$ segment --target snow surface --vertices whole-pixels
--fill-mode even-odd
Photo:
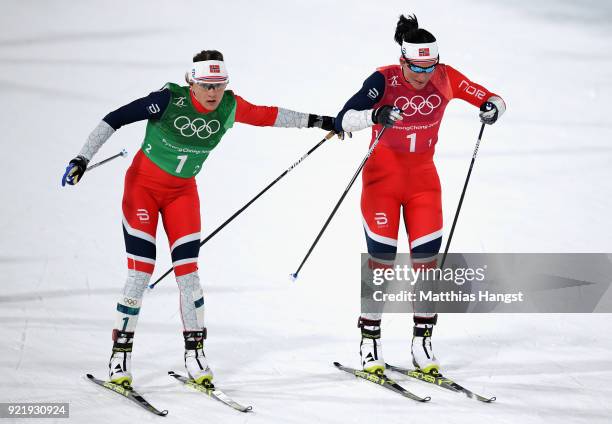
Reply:
[[[66,162],[77,153],[88,133],[107,112],[170,81],[180,82],[193,52],[212,47],[224,52],[231,77],[231,88],[252,102],[333,115],[377,66],[396,62],[399,50],[392,37],[398,14],[412,11],[438,37],[442,59],[505,97],[509,110],[497,126],[487,127],[451,250],[470,252],[610,252],[612,193],[610,178],[612,121],[609,115],[612,5],[604,1],[478,1],[450,0],[431,2],[283,1],[3,1],[0,19],[0,119],[2,123],[0,285],[0,401],[70,401],[71,422],[240,422],[259,423],[436,422],[473,423],[610,422],[612,415],[610,315],[442,315],[433,342],[447,372],[472,390],[499,398],[495,404],[484,404],[403,377],[397,379],[416,393],[433,396],[430,404],[418,404],[334,370],[333,360],[358,367],[359,253],[365,249],[358,205],[360,187],[354,187],[295,284],[288,281],[365,152],[370,133],[364,130],[348,142],[329,141],[201,250],[200,266],[206,292],[207,352],[219,385],[238,401],[255,406],[253,414],[243,415],[179,385],[165,374],[168,369],[182,370],[182,342],[176,285],[170,277],[146,296],[137,333],[133,363],[136,384],[152,403],[171,412],[161,419],[83,380],[85,372],[106,376],[114,306],[126,276],[120,208],[123,175],[130,161],[119,159],[92,172],[78,186],[61,189],[59,182]],[[206,235],[323,137],[321,131],[237,126],[225,138],[198,176]],[[452,219],[479,127],[475,109],[458,100],[448,107],[437,150],[437,162],[443,186],[446,223]],[[409,366],[411,317],[392,314],[384,323],[385,359]],[[95,158],[99,160],[127,147],[131,157],[142,141],[144,122],[120,129]],[[170,267],[167,243],[160,228],[156,276]],[[407,251],[405,235],[400,236],[401,250]]]

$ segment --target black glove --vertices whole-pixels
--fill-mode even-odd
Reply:
[[[309,114],[308,127],[315,127],[320,128],[326,131],[335,131],[335,119],[334,117],[314,115],[315,114]],[[344,140],[346,135],[350,138],[352,138],[352,133],[350,132],[341,131],[338,133],[336,133],[339,139]]]
[[[334,117],[314,115],[315,114],[309,114],[308,123],[308,128],[315,127],[320,128],[326,131],[334,131],[335,118]]]
[[[403,119],[400,110],[390,105],[384,105],[372,111],[372,121],[376,124],[380,124],[387,128],[393,127],[394,123],[399,120]]]
[[[499,113],[497,106],[491,102],[487,101],[481,105],[479,114],[481,122],[486,124],[491,125],[497,121]]]
[[[83,156],[77,156],[69,162],[69,165],[67,166],[61,182],[62,186],[65,186],[66,184],[73,185],[77,184],[80,180],[85,172],[89,161]]]

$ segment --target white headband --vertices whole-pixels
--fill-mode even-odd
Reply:
[[[428,64],[437,61],[439,56],[437,42],[416,44],[410,43],[403,41],[401,49],[403,57],[416,64]]]
[[[223,61],[211,60],[206,61],[201,61],[193,63],[191,68],[188,72],[189,81],[199,83],[227,83],[229,80],[227,70]]]

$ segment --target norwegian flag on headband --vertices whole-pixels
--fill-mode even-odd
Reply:
[[[430,49],[428,48],[420,48],[418,52],[418,53],[420,57],[425,56],[429,56],[430,54]]]
[[[191,80],[204,83],[227,83],[229,80],[227,70],[223,61],[210,60],[206,61],[200,61],[192,63],[191,72]]]

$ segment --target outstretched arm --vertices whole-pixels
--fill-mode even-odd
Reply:
[[[237,103],[235,121],[251,125],[260,126],[268,126],[294,128],[317,127],[329,131],[334,130],[333,119],[335,118],[299,112],[274,106],[260,106],[250,103],[239,96],[235,95]]]

